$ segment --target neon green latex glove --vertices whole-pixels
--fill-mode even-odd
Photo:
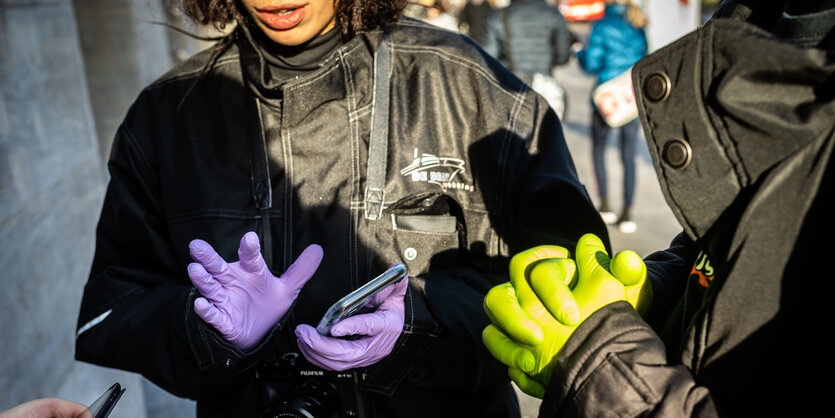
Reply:
[[[509,376],[527,394],[541,398],[551,377],[552,363],[578,325],[600,307],[618,300],[628,300],[634,307],[647,303],[649,286],[644,286],[646,279],[646,268],[638,255],[630,251],[619,253],[611,263],[600,239],[588,233],[577,244],[577,269],[564,248],[551,246],[537,247],[518,254],[511,260],[510,271],[511,282],[494,287],[485,298],[485,309],[493,324],[484,329],[483,340],[491,354],[509,367]],[[614,276],[608,271],[611,264]]]

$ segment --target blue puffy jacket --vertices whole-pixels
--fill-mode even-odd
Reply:
[[[588,73],[596,75],[598,84],[603,83],[619,75],[628,69],[647,53],[647,42],[644,30],[636,28],[626,19],[627,4],[616,4],[607,5],[605,12],[605,16],[594,24],[588,42],[588,47],[578,52],[577,56],[580,66]]]

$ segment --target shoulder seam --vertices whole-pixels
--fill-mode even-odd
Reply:
[[[202,66],[201,68],[171,76],[167,78],[160,79],[149,85],[145,90],[153,90],[157,88],[174,82],[192,78],[200,74],[203,70]],[[239,54],[233,54],[235,55],[226,56],[216,61],[212,68],[238,62]]]

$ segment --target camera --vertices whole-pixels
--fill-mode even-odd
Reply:
[[[261,366],[256,373],[262,390],[262,397],[267,407],[260,418],[288,417],[297,418],[355,418],[366,416],[363,412],[363,404],[359,390],[359,385],[364,378],[364,374],[356,371],[336,372],[325,371],[310,366],[300,358],[299,353],[286,353],[280,356],[271,356]]]

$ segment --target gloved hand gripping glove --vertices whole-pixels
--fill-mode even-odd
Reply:
[[[321,336],[311,325],[301,324],[296,329],[297,342],[300,350],[307,360],[323,369],[339,371],[373,365],[391,353],[398,338],[403,330],[405,319],[405,303],[404,298],[408,285],[408,276],[397,283],[383,290],[370,299],[369,306],[377,308],[374,312],[352,316],[334,324],[330,332],[331,336]],[[344,339],[339,337],[361,336],[357,339]]]
[[[229,264],[205,241],[193,240],[189,245],[190,254],[195,261],[188,266],[188,275],[203,297],[197,298],[194,303],[194,309],[198,316],[218,330],[225,339],[241,350],[246,351],[257,345],[275,324],[287,314],[303,286],[317,270],[323,256],[322,248],[316,244],[308,246],[281,277],[275,277],[269,270],[260,252],[260,243],[255,232],[248,232],[242,237],[238,251],[239,261]]]
[[[646,268],[638,255],[630,251],[621,252],[610,262],[602,242],[595,235],[587,234],[580,239],[577,246],[576,264],[566,257],[568,252],[560,247],[550,246],[538,247],[518,254],[511,260],[510,277],[512,282],[494,287],[485,298],[485,310],[493,323],[483,331],[483,340],[491,354],[509,367],[509,375],[524,392],[542,398],[545,387],[550,380],[554,361],[578,325],[599,308],[618,300],[627,300],[634,306],[641,306],[647,300]],[[564,258],[552,257],[564,253]],[[609,271],[610,264],[614,275]]]

